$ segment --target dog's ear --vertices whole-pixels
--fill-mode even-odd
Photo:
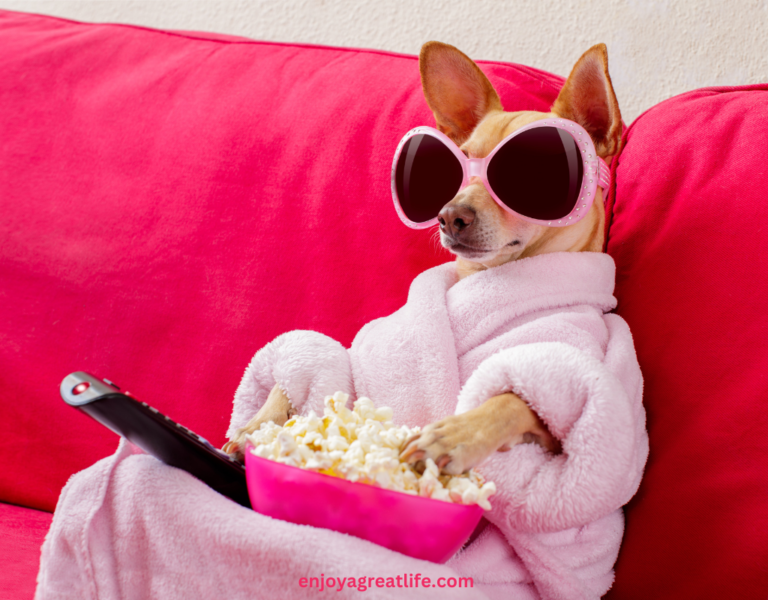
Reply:
[[[427,43],[422,47],[419,58],[419,65],[423,90],[427,102],[435,117],[438,129],[450,137],[456,144],[461,145],[469,136],[481,119],[491,110],[503,110],[500,100],[491,83],[475,63],[459,50],[450,45],[432,41]]]
[[[576,122],[586,129],[594,141],[597,154],[603,158],[617,154],[621,139],[621,115],[608,70],[607,50],[605,44],[597,44],[585,52],[574,66],[551,110],[559,116]]]

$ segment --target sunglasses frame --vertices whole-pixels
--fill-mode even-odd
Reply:
[[[578,124],[567,119],[550,118],[533,122],[517,130],[502,140],[486,158],[468,158],[448,136],[436,129],[426,126],[417,127],[405,134],[396,149],[392,166],[391,181],[391,189],[396,211],[402,222],[412,229],[425,229],[438,223],[438,216],[422,223],[413,222],[405,214],[400,205],[397,193],[396,180],[397,165],[403,148],[406,142],[413,137],[420,134],[432,136],[442,141],[460,162],[463,172],[462,183],[456,193],[468,185],[474,177],[478,177],[494,200],[501,208],[523,220],[537,224],[552,227],[564,227],[580,221],[588,212],[594,200],[598,185],[604,190],[608,188],[610,181],[610,169],[605,161],[597,155],[593,142],[587,131]],[[499,149],[510,140],[526,131],[543,127],[553,127],[565,131],[572,136],[582,153],[583,177],[580,187],[580,198],[570,213],[559,219],[549,220],[539,220],[521,214],[508,207],[494,192],[487,178],[487,169],[488,165]]]

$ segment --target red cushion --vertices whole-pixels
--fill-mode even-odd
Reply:
[[[768,594],[768,356],[765,343],[768,336],[768,203],[766,199],[768,143],[768,84],[738,88],[712,88],[684,94],[655,106],[631,124],[616,171],[616,197],[607,251],[616,259],[618,311],[631,326],[644,376],[650,447],[649,463],[639,493],[628,506],[625,542],[618,560],[616,582],[608,598],[654,600],[729,598],[765,600]]]
[[[223,442],[234,392],[253,352],[282,332],[295,329],[317,329],[348,345],[361,325],[400,307],[414,275],[451,257],[436,249],[429,232],[409,231],[396,217],[390,193],[390,165],[399,138],[415,125],[435,123],[422,97],[416,58],[382,52],[264,43],[150,30],[130,26],[82,24],[47,17],[0,11],[0,282],[0,388],[5,414],[0,421],[0,499],[51,510],[67,477],[113,451],[118,438],[61,401],[58,390],[62,377],[79,369],[109,378],[220,446]],[[508,109],[548,110],[563,80],[534,69],[497,63],[482,63]]]
[[[34,597],[36,576],[39,568],[40,548],[47,533],[52,519],[51,513],[0,503],[0,564],[4,565],[0,571],[0,595],[3,599],[30,600]]]

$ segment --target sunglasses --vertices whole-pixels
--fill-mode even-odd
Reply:
[[[485,158],[467,158],[455,143],[443,133],[431,127],[419,127],[407,133],[397,147],[392,167],[392,192],[396,210],[402,221],[411,228],[420,229],[434,225],[442,208],[475,177],[479,178],[499,206],[524,220],[546,226],[561,227],[576,223],[587,214],[593,202],[597,186],[607,189],[610,179],[610,170],[604,160],[597,156],[592,140],[586,131],[577,123],[564,119],[546,119],[526,125],[507,137]]]

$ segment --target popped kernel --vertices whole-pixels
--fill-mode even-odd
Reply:
[[[271,422],[262,424],[260,429],[246,437],[252,444],[251,451],[254,455],[286,464],[353,481],[438,500],[463,504],[478,504],[487,511],[491,508],[489,497],[497,491],[494,483],[485,481],[480,474],[472,469],[458,476],[442,475],[433,459],[427,459],[425,471],[421,475],[399,458],[404,442],[421,431],[419,427],[395,426],[392,421],[394,411],[389,407],[376,408],[370,398],[362,397],[355,401],[352,410],[347,409],[348,394],[337,392],[332,396],[325,397],[322,418],[312,411],[306,416],[294,416],[282,427]]]

